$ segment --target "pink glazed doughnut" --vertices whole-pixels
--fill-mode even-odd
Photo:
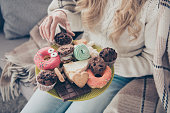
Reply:
[[[101,88],[105,86],[110,80],[112,75],[112,72],[109,66],[107,66],[102,76],[103,77],[95,77],[95,76],[91,70],[89,68],[87,71],[89,75],[89,78],[87,83],[89,87],[90,86],[92,88]]]
[[[57,67],[59,67],[61,60],[60,62],[60,58],[57,51],[54,49],[50,47],[46,47],[44,48],[43,48],[38,51],[34,57],[34,61],[37,67],[41,70],[46,70],[53,69]],[[47,60],[45,60],[46,57],[50,58]]]

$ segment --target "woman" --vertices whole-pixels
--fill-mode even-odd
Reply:
[[[43,38],[50,42],[52,42],[54,38],[57,24],[60,24],[65,27],[67,31],[70,35],[74,36],[74,32],[80,31],[84,32],[82,37],[90,41],[94,41],[96,45],[97,45],[103,48],[107,47],[111,47],[115,49],[118,53],[118,57],[114,65],[115,71],[115,76],[110,86],[104,93],[99,96],[89,100],[78,102],[64,102],[64,103],[57,99],[52,97],[44,92],[37,90],[33,96],[25,107],[21,113],[31,112],[40,113],[48,113],[54,112],[58,113],[62,112],[71,113],[102,113],[103,111],[121,88],[123,87],[132,80],[137,78],[148,77],[153,74],[152,65],[153,54],[156,37],[156,30],[157,26],[156,22],[158,15],[158,0],[80,0],[72,2],[73,1],[65,1],[66,3],[63,8],[59,8],[61,4],[59,0],[53,0],[49,7],[48,12],[49,15],[46,17],[39,28],[40,33]],[[75,5],[76,12],[74,12],[74,7]],[[35,102],[36,100],[36,104],[32,104]],[[38,104],[38,107],[35,106]],[[70,10],[69,5],[71,8]]]

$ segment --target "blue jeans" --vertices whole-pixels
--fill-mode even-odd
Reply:
[[[72,102],[66,101],[68,102],[63,102],[63,101],[56,98],[55,98],[47,93],[38,89],[37,90],[33,95],[21,112],[22,113],[102,113],[107,106],[115,95],[117,94],[119,90],[132,80],[134,78],[127,78],[116,75],[115,75],[111,84],[109,87],[105,92],[98,96],[92,99],[84,101]]]

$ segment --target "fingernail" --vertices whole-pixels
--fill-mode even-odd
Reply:
[[[53,42],[52,38],[51,40],[50,38],[50,42]]]
[[[72,36],[76,36],[75,35],[72,31]]]

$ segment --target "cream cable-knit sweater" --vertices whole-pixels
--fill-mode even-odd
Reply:
[[[96,27],[96,32],[91,32],[87,30],[82,28],[80,16],[79,14],[75,14],[69,11],[62,9],[63,10],[67,13],[69,22],[70,22],[72,30],[75,31],[80,31],[84,30],[84,34],[83,38],[85,38],[88,40],[94,41],[96,45],[100,46],[103,48],[107,47],[111,47],[115,49],[118,53],[118,57],[114,65],[115,70],[115,74],[127,77],[136,77],[153,74],[152,63],[153,58],[153,54],[156,38],[156,30],[157,26],[156,21],[158,14],[157,15],[158,9],[158,0],[148,0],[143,7],[141,11],[138,15],[137,18],[142,24],[141,23],[142,28],[140,32],[139,36],[136,40],[132,41],[131,40],[135,37],[133,37],[129,35],[127,29],[120,37],[120,38],[117,43],[113,43],[109,38],[110,31],[109,28],[112,24],[113,17],[115,12],[121,4],[121,0],[108,0],[103,18],[103,19]],[[53,1],[49,7],[48,12],[50,13],[54,11],[55,10],[57,10],[58,4],[57,0],[53,0]]]

